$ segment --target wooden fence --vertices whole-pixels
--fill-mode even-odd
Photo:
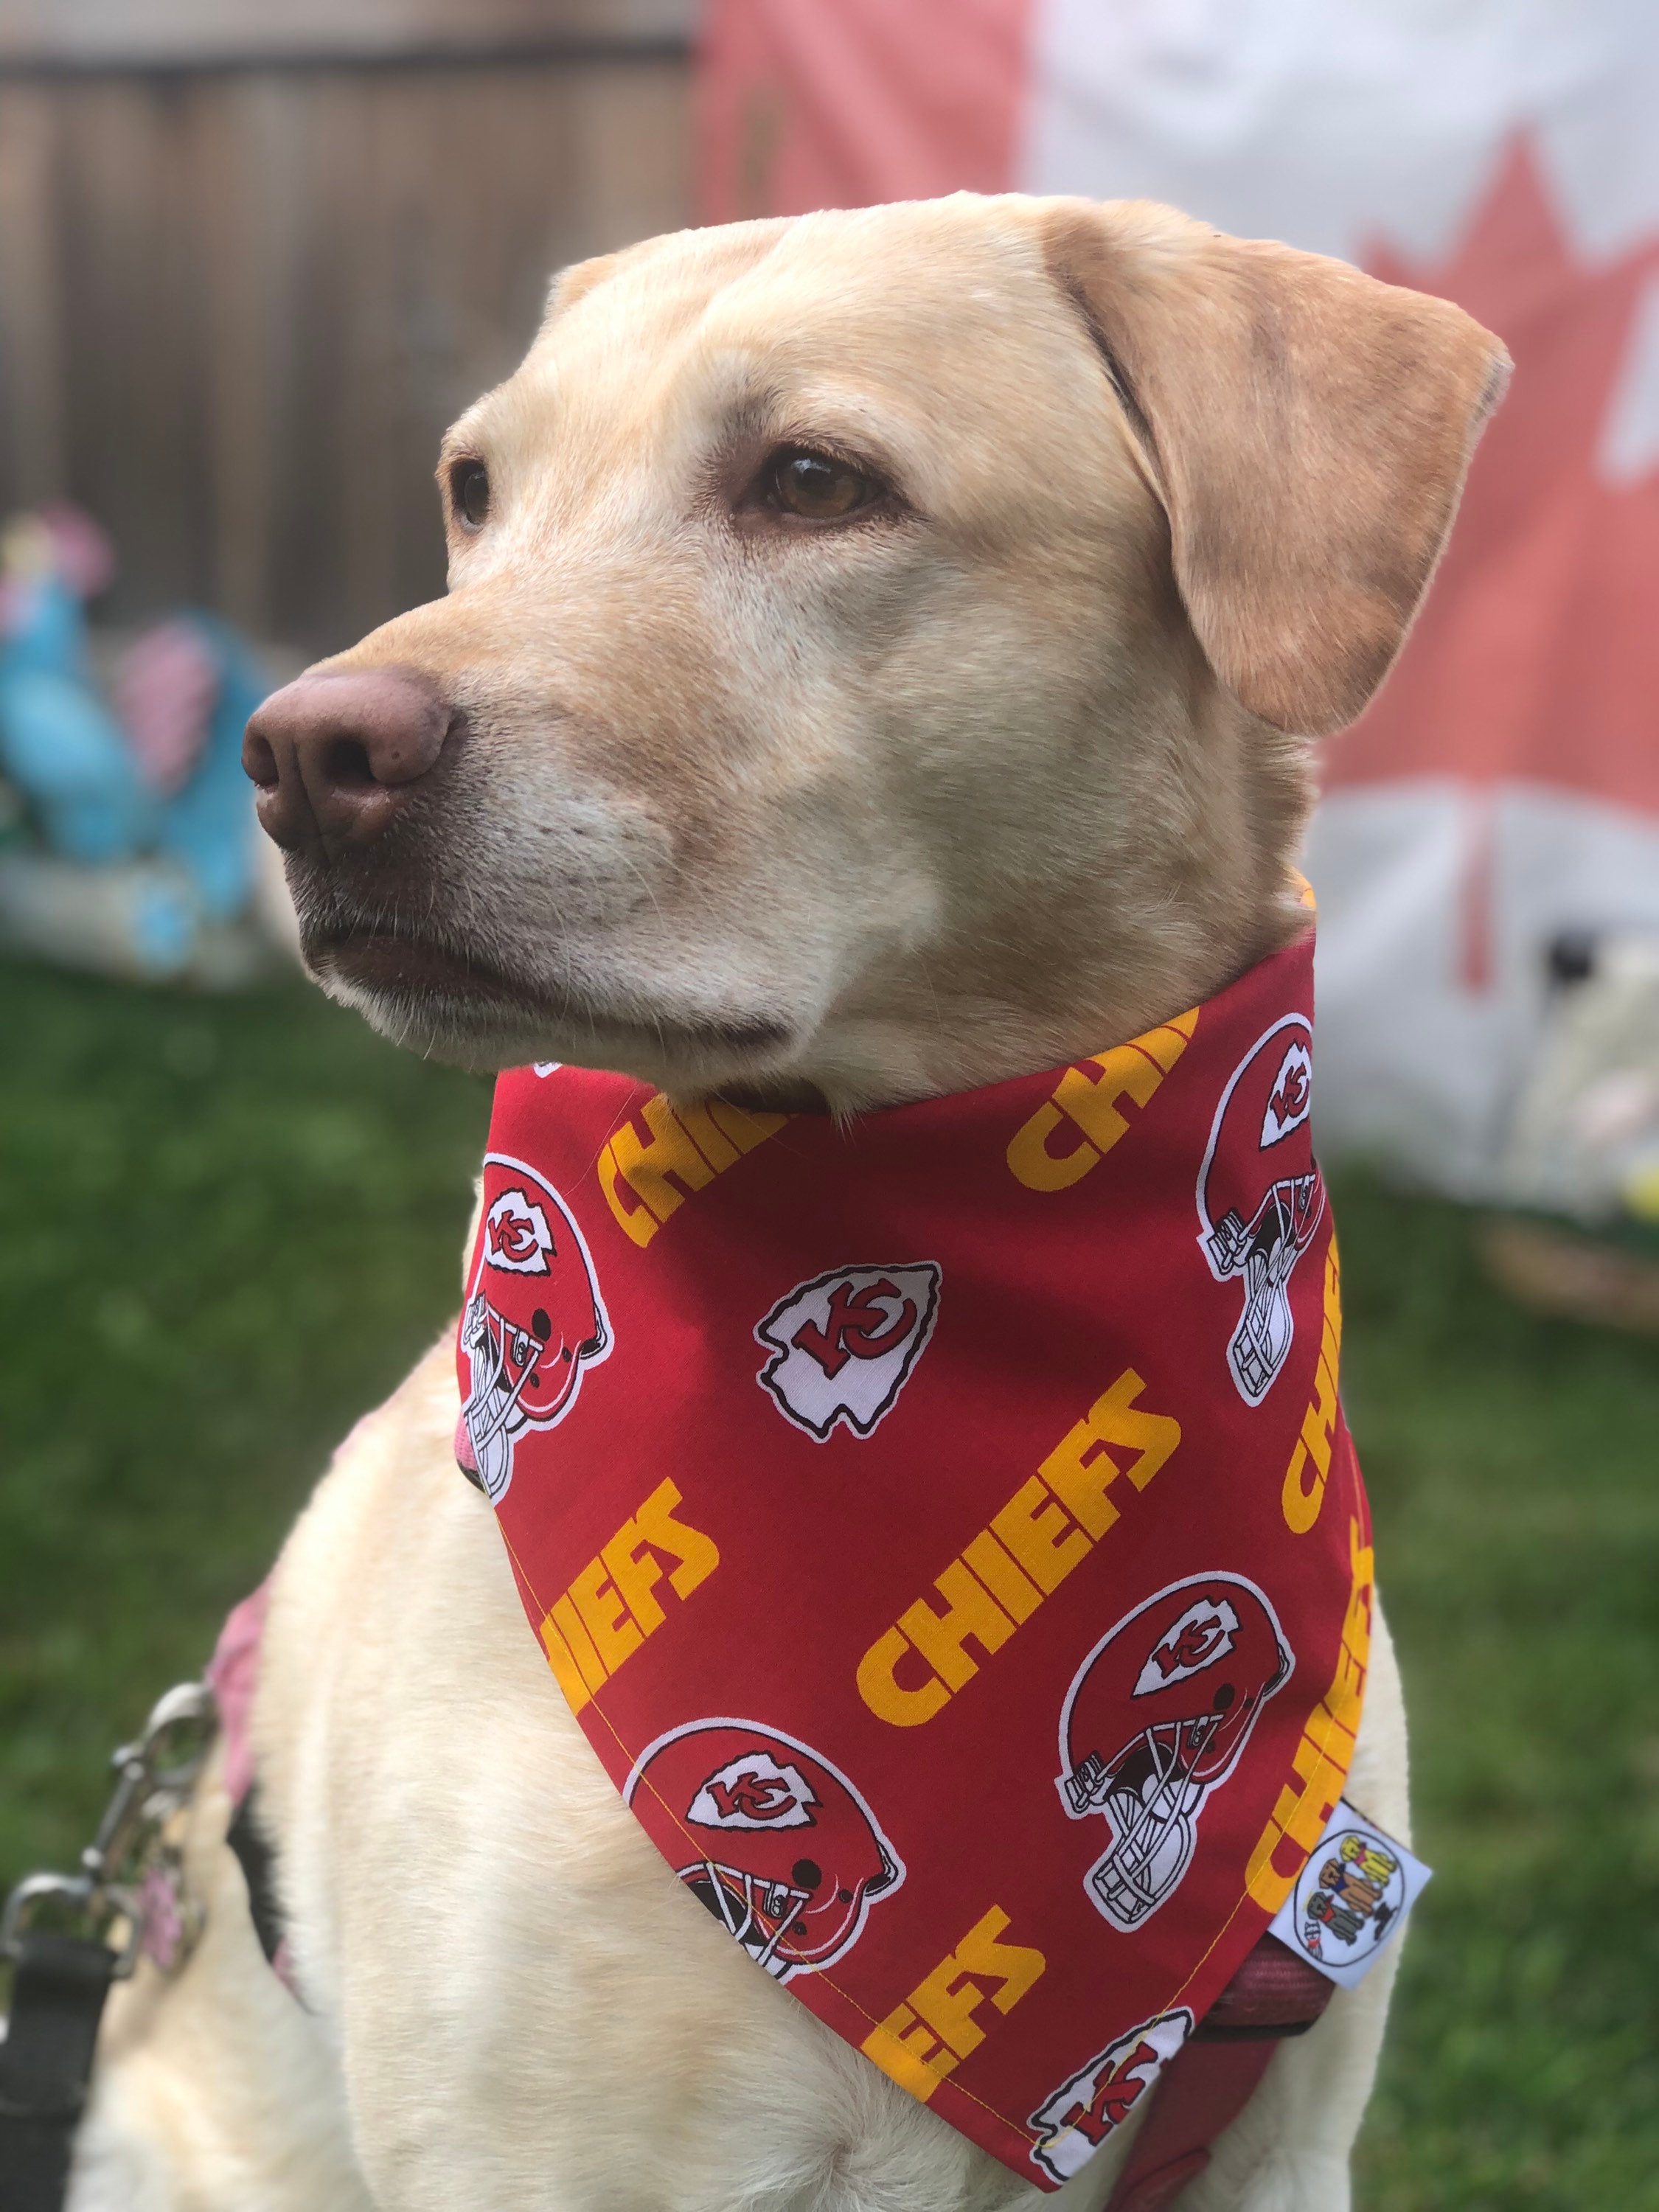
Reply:
[[[567,262],[688,220],[688,62],[683,37],[627,33],[369,51],[104,60],[0,55],[0,511],[59,495],[77,500],[112,529],[124,565],[111,611],[127,618],[186,600],[215,605],[254,632],[326,649],[442,587],[441,537],[430,475],[441,429],[467,400],[511,368],[534,329],[550,273]]]

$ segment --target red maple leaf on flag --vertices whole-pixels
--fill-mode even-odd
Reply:
[[[1601,263],[1577,252],[1556,211],[1530,140],[1524,136],[1511,143],[1459,247],[1440,265],[1414,264],[1380,243],[1364,258],[1376,276],[1455,300],[1505,340],[1516,365],[1509,395],[1481,440],[1448,554],[1399,665],[1370,711],[1328,750],[1327,788],[1420,776],[1452,777],[1484,788],[1510,780],[1553,786],[1623,806],[1659,811],[1659,473],[1651,462],[1634,481],[1616,481],[1601,456],[1635,346],[1659,343],[1659,235]]]

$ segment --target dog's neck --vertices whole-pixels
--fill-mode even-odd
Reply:
[[[1090,840],[1075,823],[1055,830],[1048,863],[1029,875],[1030,893],[994,912],[973,883],[954,902],[962,921],[927,945],[889,955],[851,990],[794,1066],[721,1093],[750,1109],[847,1115],[1004,1081],[1104,1051],[1208,999],[1302,932],[1309,920],[1296,859],[1314,792],[1307,744],[1224,707],[1188,789],[1161,793],[1162,816]]]
[[[942,1004],[931,1032],[890,1020],[869,1026],[860,1060],[841,1055],[820,1073],[792,1073],[722,1087],[719,1097],[747,1110],[848,1115],[1004,1081],[1103,1052],[1212,997],[1261,960],[1290,942],[1306,927],[1308,918],[1294,888],[1267,907],[1246,936],[1183,964],[1175,982],[1126,990],[1105,978],[1094,992],[1081,988],[1075,1005],[1053,1012],[988,1002],[964,1010],[960,1026],[952,1025]]]

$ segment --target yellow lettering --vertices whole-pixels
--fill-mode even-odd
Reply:
[[[1013,1624],[963,1562],[957,1559],[936,1579],[935,1587],[948,1603],[944,1614],[936,1613],[925,1599],[919,1599],[900,1616],[899,1626],[951,1690],[959,1689],[977,1670],[977,1662],[969,1656],[964,1647],[970,1636],[988,1656],[1000,1649],[1013,1632]]]
[[[1303,1477],[1308,1463],[1307,1445],[1299,1440],[1294,1448],[1284,1480],[1281,1499],[1284,1518],[1293,1533],[1305,1534],[1316,1524],[1323,1500],[1326,1478],[1316,1469],[1311,1485],[1304,1484]]]
[[[642,1631],[629,1617],[621,1595],[607,1579],[603,1560],[595,1559],[574,1579],[568,1593],[592,1639],[606,1673],[613,1673],[643,1641]]]
[[[1180,1443],[1182,1430],[1174,1417],[1134,1410],[1134,1402],[1146,1385],[1134,1370],[1126,1370],[1040,1466],[1041,1475],[1090,1535],[1098,1540],[1119,1517],[1118,1508],[1105,1494],[1118,1474],[1126,1473],[1137,1489],[1144,1489]],[[1109,1445],[1128,1448],[1137,1455],[1121,1467],[1106,1451]]]
[[[624,1122],[603,1148],[597,1164],[600,1188],[617,1225],[641,1249],[647,1246],[661,1224],[678,1208],[687,1193],[699,1190],[786,1124],[787,1115],[751,1112],[718,1100],[673,1107],[664,1094],[657,1094],[639,1109],[651,1136],[642,1144],[632,1122]],[[625,1184],[641,1202],[630,1205],[623,1194]]]
[[[1181,1443],[1181,1425],[1173,1417],[1132,1409],[1146,1386],[1141,1377],[1132,1369],[1125,1370],[1090,1410],[1087,1422],[1103,1443],[1133,1449],[1138,1455],[1124,1470],[1138,1490],[1144,1490]]]
[[[604,1548],[600,1557],[631,1613],[647,1635],[661,1625],[665,1618],[662,1606],[654,1594],[654,1585],[662,1579],[663,1568],[641,1534],[637,1520],[631,1517]]]
[[[1358,1522],[1350,1517],[1350,1550],[1352,1590],[1343,1630],[1343,1643],[1353,1654],[1362,1668],[1369,1664],[1371,1614],[1371,1597],[1374,1583],[1374,1558],[1372,1547],[1360,1545]]]
[[[580,1712],[590,1699],[591,1693],[568,1645],[551,1612],[544,1616],[539,1631],[552,1671],[573,1713]]]
[[[896,1667],[913,1647],[901,1628],[888,1629],[864,1654],[855,1674],[860,1697],[873,1713],[895,1726],[917,1726],[931,1719],[948,1702],[951,1692],[930,1670],[923,1683],[914,1688],[904,1687],[896,1679]]]
[[[1295,1534],[1305,1534],[1316,1524],[1322,1508],[1329,1470],[1339,1402],[1341,1321],[1339,1259],[1334,1237],[1327,1254],[1323,1290],[1323,1316],[1321,1352],[1316,1379],[1316,1395],[1305,1412],[1299,1439],[1294,1448],[1282,1487],[1282,1508],[1286,1523]]]
[[[674,1109],[678,1119],[708,1164],[717,1174],[732,1164],[738,1157],[738,1149],[719,1127],[707,1106],[681,1103]]]
[[[1008,2013],[1047,1969],[1045,1955],[1032,1947],[1003,1944],[999,1939],[1010,1923],[1007,1914],[994,1905],[959,1943],[954,1956],[963,1971],[999,1981],[1002,1985],[994,1993],[993,2001],[1002,2013]]]
[[[1093,1547],[1091,1539],[1068,1516],[1040,1477],[1033,1474],[993,1518],[992,1528],[1043,1594],[1050,1594]]]
[[[664,1481],[553,1603],[539,1629],[551,1668],[574,1711],[579,1711],[645,1639],[664,1624],[665,1613],[655,1590],[665,1575],[659,1551],[678,1563],[669,1576],[670,1585],[681,1598],[689,1596],[719,1564],[720,1554],[712,1539],[676,1518],[672,1510],[681,1504],[680,1493],[672,1481]]]
[[[1106,1497],[1106,1491],[1121,1473],[1090,1420],[1085,1419],[1073,1426],[1040,1465],[1040,1475],[1092,1539],[1098,1540],[1120,1518],[1117,1507]]]
[[[863,2052],[899,2086],[922,2103],[929,2100],[943,2078],[958,2063],[957,2057],[917,2016],[908,2004],[901,2004],[866,2036],[861,2046]]]
[[[1200,1009],[1194,1008],[1155,1028],[1133,1042],[1156,1061],[1165,1074],[1173,1069],[1196,1030]]]
[[[598,1174],[601,1188],[615,1219],[632,1241],[643,1249],[657,1233],[659,1224],[654,1214],[642,1203],[637,1206],[624,1205],[621,1192],[621,1172],[613,1140],[606,1143],[599,1158]]]
[[[625,1121],[611,1137],[611,1148],[623,1178],[660,1221],[665,1221],[680,1206],[687,1191],[702,1190],[713,1178],[714,1171],[698,1150],[665,1096],[659,1093],[645,1102],[640,1111],[652,1135],[649,1142],[642,1145],[632,1123]],[[667,1179],[672,1176],[685,1188],[678,1188]]]
[[[981,1531],[965,1548],[962,1558],[1017,1625],[1024,1621],[1042,1601],[1042,1594],[990,1529]]]
[[[1147,1103],[1164,1079],[1161,1068],[1133,1044],[1126,1044],[1091,1058],[1103,1073],[1092,1079],[1077,1066],[1066,1071],[1054,1093],[1054,1101],[1103,1153],[1112,1148],[1127,1132],[1129,1123],[1115,1102],[1127,1096],[1139,1107]]]
[[[720,1099],[709,1101],[707,1110],[711,1119],[741,1154],[748,1152],[785,1126],[789,1117],[787,1114],[748,1110]]]
[[[1006,1912],[993,1905],[945,1959],[865,2039],[860,2048],[898,2084],[923,2102],[931,2097],[941,2080],[985,2040],[986,2030],[974,2016],[988,1996],[1001,2014],[1009,2013],[1047,1968],[1044,1955],[1030,1947],[1006,1944],[1000,1940],[1010,1922]]]
[[[1084,1139],[1059,1156],[1048,1151],[1048,1139],[1061,1124],[1063,1116],[1052,1100],[1041,1106],[1016,1133],[1007,1149],[1008,1165],[1018,1182],[1030,1189],[1046,1191],[1060,1190],[1080,1180],[1102,1158],[1097,1148]]]
[[[590,1693],[596,1692],[606,1680],[607,1671],[568,1592],[554,1601],[550,1616],[556,1623]]]
[[[980,1662],[966,1648],[971,1639],[987,1657],[997,1651],[1090,1551],[1120,1514],[1105,1492],[1121,1474],[1142,1489],[1181,1443],[1181,1426],[1173,1418],[1136,1408],[1145,1384],[1134,1370],[1125,1370],[1014,1494],[935,1580],[945,1612],[920,1598],[865,1652],[856,1673],[859,1692],[870,1710],[896,1726],[915,1726],[929,1721],[978,1671]],[[896,1669],[913,1650],[930,1671],[913,1685],[899,1682]],[[1120,1464],[1107,1446],[1127,1449],[1134,1455]]]
[[[1246,1865],[1246,1887],[1250,1896],[1269,1913],[1276,1913],[1291,1892],[1305,1861],[1306,1853],[1296,1853],[1288,1870],[1277,1864],[1278,1848],[1285,1841],[1285,1819],[1296,1802],[1292,1793],[1282,1790],[1277,1806]]]
[[[1066,1188],[1087,1174],[1126,1133],[1130,1124],[1116,1103],[1126,1097],[1143,1109],[1180,1058],[1195,1030],[1200,1012],[1194,1008],[1131,1041],[1065,1071],[1049,1099],[1030,1116],[1009,1143],[1006,1157],[1012,1174],[1027,1188],[1048,1192]],[[1049,1142],[1066,1118],[1082,1133],[1083,1140],[1056,1154]],[[1102,1073],[1091,1076],[1087,1066],[1097,1067]]]
[[[640,1535],[647,1544],[666,1553],[679,1563],[670,1574],[670,1584],[678,1596],[687,1598],[719,1565],[720,1554],[712,1538],[676,1518],[672,1510],[682,1504],[681,1495],[672,1480],[665,1480],[639,1508],[635,1518]]]
[[[1292,1763],[1302,1775],[1304,1787],[1292,1814],[1284,1824],[1286,1836],[1299,1847],[1304,1860],[1316,1849],[1340,1796],[1346,1780],[1348,1759],[1340,1763],[1322,1752],[1316,1752],[1305,1737]],[[1345,1752],[1351,1757],[1352,1740],[1344,1744]]]
[[[1247,1863],[1246,1881],[1249,1894],[1269,1912],[1276,1912],[1288,1896],[1309,1855],[1317,1844],[1346,1783],[1363,1696],[1364,1667],[1369,1648],[1372,1551],[1360,1544],[1358,1522],[1350,1520],[1350,1548],[1352,1583],[1333,1685],[1308,1718],[1291,1763],[1300,1786],[1281,1787],[1275,1807]]]
[[[1326,1706],[1336,1725],[1350,1735],[1357,1735],[1363,1704],[1365,1668],[1344,1643],[1339,1653],[1336,1676],[1325,1700]]]
[[[1328,1474],[1334,1429],[1337,1411],[1337,1382],[1325,1353],[1322,1349],[1316,1380],[1316,1396],[1304,1414],[1301,1437],[1318,1468],[1322,1482]]]
[[[985,2039],[973,2015],[986,1993],[964,1973],[954,1952],[929,1974],[910,1994],[909,2002],[943,2041],[960,2057],[969,2056]]]

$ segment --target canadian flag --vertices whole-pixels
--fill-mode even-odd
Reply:
[[[715,0],[706,43],[702,102],[704,210],[713,221],[971,189],[1162,198],[1230,230],[1344,256],[1384,278],[1453,297],[1503,336],[1517,364],[1510,394],[1479,450],[1451,549],[1399,667],[1360,724],[1325,748],[1325,793],[1305,862],[1321,899],[1322,1136],[1394,1152],[1455,1190],[1488,1188],[1514,1091],[1538,1031],[1547,945],[1562,929],[1659,928],[1659,7],[1647,0],[1486,0],[1480,7],[1425,9],[1415,0],[1359,0],[1328,10],[1280,0]]]

